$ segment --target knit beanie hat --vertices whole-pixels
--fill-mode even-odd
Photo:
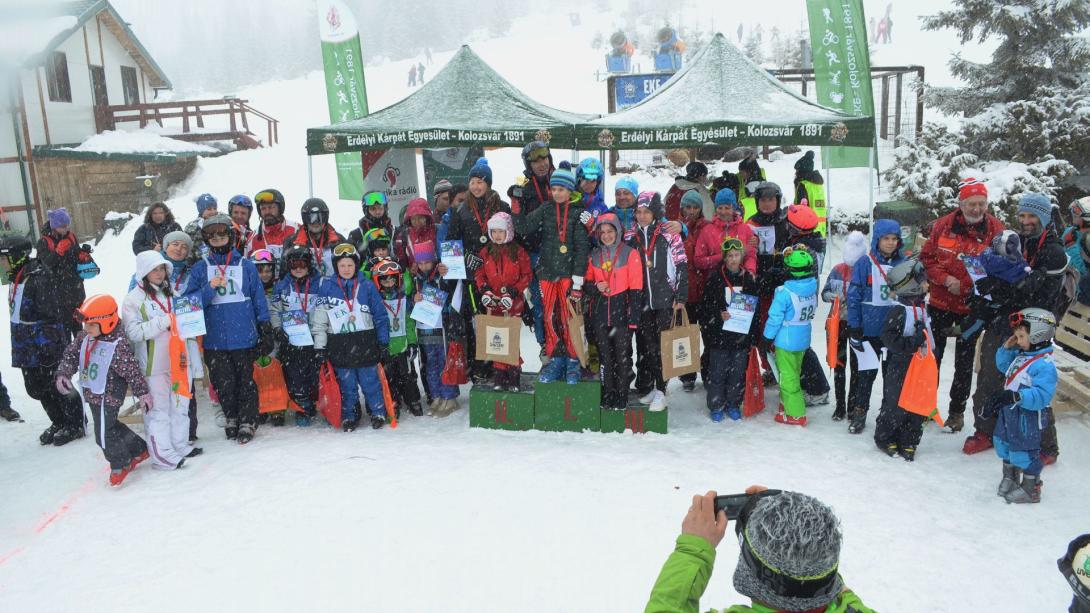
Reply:
[[[505,212],[498,212],[489,219],[487,226],[489,231],[488,236],[491,241],[497,244],[506,244],[510,242],[514,239],[514,229],[511,216]],[[499,242],[492,239],[491,232],[494,228],[506,231],[506,236],[503,242]]]
[[[733,577],[734,588],[737,592],[778,610],[804,611],[827,606],[845,586],[838,572],[839,556],[842,537],[838,520],[831,508],[814,498],[800,493],[785,491],[759,500],[739,536],[742,550]],[[792,597],[776,578],[790,583],[802,581],[803,585],[797,587]]]
[[[561,162],[560,167],[554,170],[550,178],[550,186],[560,186],[575,192],[576,180],[575,174],[571,170],[569,162]]]
[[[694,181],[703,176],[707,176],[709,171],[707,166],[701,162],[697,161],[694,161],[687,164],[685,170],[685,178],[689,180]]]
[[[636,206],[637,209],[643,207],[648,208],[656,219],[662,218],[664,211],[660,193],[652,191],[646,191],[639,194]]]
[[[869,246],[867,237],[861,232],[857,230],[853,230],[849,234],[842,249],[843,262],[853,267],[857,261],[867,255]]]
[[[702,208],[703,206],[703,200],[699,193],[694,189],[685,192],[681,198],[680,205],[683,208],[687,206]]]
[[[639,186],[637,180],[631,176],[625,176],[618,179],[615,188],[615,192],[623,189],[629,192],[634,196],[639,195]]]
[[[453,190],[453,185],[449,180],[445,179],[441,179],[437,181],[433,188],[433,196],[437,196],[443,193],[449,192]]]
[[[983,182],[972,177],[968,177],[961,181],[958,186],[959,191],[958,196],[959,201],[975,196],[982,196],[987,198],[988,194],[986,186]]]
[[[796,161],[794,168],[798,174],[803,175],[811,173],[814,169],[815,163],[814,159],[816,154],[811,150],[805,153],[803,157]]]
[[[435,248],[435,244],[431,241],[426,241],[412,245],[413,258],[417,263],[424,262],[437,262],[437,258]]]
[[[218,204],[215,197],[208,193],[203,193],[196,200],[198,215],[202,215],[208,208],[218,208]]]
[[[51,209],[47,213],[49,227],[52,229],[71,226],[71,218],[65,208]]]
[[[174,242],[182,242],[187,245],[187,249],[192,250],[193,244],[193,240],[191,236],[183,231],[177,230],[168,233],[163,237],[162,245],[164,248]]]
[[[471,179],[475,177],[481,179],[491,187],[492,183],[492,170],[489,165],[488,160],[484,157],[480,157],[471,168],[468,176]]]
[[[1019,213],[1027,212],[1035,215],[1039,218],[1042,228],[1048,226],[1051,220],[1052,206],[1050,199],[1043,194],[1037,193],[1027,193],[1021,197],[1017,211]]]
[[[716,192],[714,201],[716,206],[726,205],[730,205],[736,209],[740,207],[735,192],[729,188],[721,188]]]

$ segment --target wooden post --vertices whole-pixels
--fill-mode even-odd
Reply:
[[[189,133],[190,131],[189,114],[188,105],[183,105],[182,110],[182,116],[183,124],[182,128],[184,133]]]
[[[901,135],[901,117],[902,113],[901,109],[902,99],[903,73],[898,72],[896,76],[895,108],[894,131],[894,140]]]
[[[204,128],[203,115],[199,105],[195,107],[198,128]]]
[[[881,99],[881,110],[880,137],[885,140],[888,140],[888,122],[889,112],[888,108],[889,86],[889,75],[884,75],[881,80],[882,84]]]
[[[922,133],[923,120],[924,112],[924,103],[923,99],[925,76],[925,68],[921,66],[917,68],[918,81],[917,85],[916,124],[915,131],[917,139]]]

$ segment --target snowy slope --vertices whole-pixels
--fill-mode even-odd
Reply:
[[[990,453],[968,458],[960,453],[962,438],[927,428],[915,465],[887,458],[874,449],[870,434],[852,436],[828,418],[832,407],[815,408],[805,431],[773,424],[771,410],[743,423],[712,424],[706,419],[702,389],[687,395],[674,383],[670,389],[670,434],[642,436],[470,430],[465,409],[445,420],[406,417],[399,429],[344,434],[326,429],[263,428],[247,448],[224,440],[203,403],[199,436],[206,453],[175,474],[141,468],[119,491],[106,488],[106,465],[93,441],[85,439],[58,449],[40,449],[36,439],[47,418],[24,391],[19,372],[4,363],[0,371],[27,423],[0,425],[0,611],[342,611],[640,611],[694,492],[738,492],[751,483],[805,491],[833,505],[846,532],[840,572],[871,607],[881,611],[1061,611],[1070,597],[1053,563],[1073,536],[1085,531],[1085,467],[1090,461],[1088,419],[1064,414],[1059,422],[1061,460],[1044,472],[1044,503],[1012,508],[994,496],[1001,465]],[[195,216],[194,196],[208,190],[222,198],[275,185],[285,193],[293,212],[307,195],[303,129],[327,122],[321,74],[267,84],[240,94],[283,122],[281,146],[200,160],[198,170],[170,203],[183,223]],[[477,53],[539,101],[574,110],[593,110],[604,101],[604,86],[576,74],[561,89],[539,76],[559,73],[562,65],[551,53],[526,61],[525,40],[551,24],[518,22],[510,37],[473,44]],[[134,223],[95,249],[105,271],[87,290],[121,296],[128,283]],[[405,96],[406,61],[367,67],[373,109]],[[334,224],[347,230],[359,214],[357,202],[336,202],[332,157],[322,157],[314,163],[316,192],[331,202]],[[743,601],[730,586],[738,549],[728,537],[703,602],[705,608]],[[501,192],[522,166],[515,150],[489,152]],[[566,46],[563,65],[600,60],[596,50]],[[769,165],[770,178],[789,186],[794,155]],[[640,175],[641,187],[665,190],[671,178]],[[952,376],[948,363],[940,379],[944,396]],[[436,53],[435,72],[451,55]],[[0,314],[0,336],[7,331],[7,313]],[[529,371],[539,366],[526,350]],[[527,332],[522,343],[537,347]]]

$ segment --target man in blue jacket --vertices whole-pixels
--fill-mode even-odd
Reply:
[[[194,264],[189,285],[190,291],[199,294],[205,308],[206,333],[203,344],[205,361],[208,367],[212,386],[217,392],[226,420],[225,432],[228,439],[237,439],[240,444],[247,444],[254,436],[257,413],[257,390],[253,375],[253,360],[272,351],[274,339],[264,289],[254,265],[234,248],[230,218],[221,213],[204,220],[202,236],[210,252]]]
[[[850,346],[856,351],[864,351],[864,343],[869,343],[875,352],[880,355],[882,346],[881,337],[882,328],[888,312],[896,302],[891,294],[887,276],[890,270],[904,259],[902,253],[903,243],[898,222],[888,219],[877,219],[872,227],[871,251],[854,263],[851,282],[847,293],[848,301],[847,320]],[[858,377],[853,377],[848,399],[850,414],[849,433],[860,434],[865,428],[873,383],[877,377],[877,369],[859,371]]]

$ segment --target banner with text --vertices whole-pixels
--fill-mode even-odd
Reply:
[[[338,123],[367,116],[368,112],[360,37],[355,19],[349,8],[340,0],[318,0],[318,16],[330,122]],[[357,153],[339,153],[335,156],[337,170],[340,199],[360,200],[364,192],[361,154]]]
[[[819,104],[857,116],[874,117],[874,105],[870,74],[870,63],[862,4],[861,0],[807,0],[807,5],[813,62]],[[823,167],[828,168],[865,167],[872,164],[871,150],[866,148],[844,147],[822,147]]]
[[[388,203],[388,213],[396,228],[400,224],[402,212],[410,200],[421,196],[417,174],[416,154],[414,149],[392,149],[386,150],[366,151],[362,153],[362,192],[381,191],[387,195]]]

